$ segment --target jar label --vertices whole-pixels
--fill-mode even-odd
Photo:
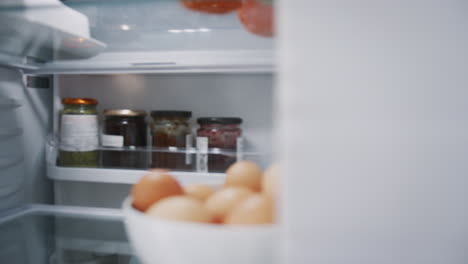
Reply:
[[[243,160],[244,145],[244,141],[242,137],[238,137],[236,140],[236,157],[237,161],[239,161]]]
[[[98,149],[98,120],[96,115],[62,115],[61,119],[60,136],[61,143],[60,145],[60,149],[66,151],[93,151]]]
[[[120,135],[112,135],[102,134],[101,137],[101,142],[102,146],[109,147],[123,147],[124,145],[124,137]]]
[[[196,141],[197,149],[197,165],[196,163],[197,172],[208,172],[208,138],[206,137],[197,137]]]
[[[193,138],[191,134],[187,134],[186,137],[186,151],[185,160],[185,164],[188,165],[192,164],[192,153],[191,153],[193,142]]]

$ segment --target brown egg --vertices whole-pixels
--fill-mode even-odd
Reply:
[[[151,172],[162,173],[169,173],[170,171],[171,170],[160,168],[153,168],[148,170]]]
[[[222,223],[225,217],[237,204],[253,194],[252,191],[244,187],[229,187],[220,190],[216,192],[207,199],[205,203],[205,207],[212,216],[215,223]]]
[[[194,222],[209,223],[211,220],[210,214],[208,212],[204,207],[202,202],[195,198],[188,196],[176,196],[165,198],[156,203],[149,208],[146,212],[149,216],[157,218],[161,218],[169,220],[186,221]]]
[[[279,191],[280,183],[280,167],[278,163],[276,163],[272,165],[265,171],[262,181],[262,192],[266,195],[273,197],[277,197]]]
[[[184,190],[185,194],[198,199],[201,201],[204,201],[215,192],[215,188],[214,190],[211,186],[206,185],[198,184],[196,185],[191,185],[184,187]]]
[[[153,170],[152,172],[142,177],[133,187],[131,191],[131,194],[133,202],[133,207],[139,210],[144,212],[152,205],[161,199],[171,196],[183,194],[183,190],[179,183],[174,178],[163,171],[157,171]]]
[[[272,198],[265,195],[259,194],[254,194],[236,205],[233,209],[227,216],[224,223],[230,225],[246,225],[265,224],[269,224],[273,223],[273,211],[274,211]]]
[[[249,161],[239,161],[230,166],[226,172],[226,177],[224,186],[229,187],[236,186],[241,187],[245,187],[251,189],[252,191],[259,192],[261,189],[262,171],[260,167],[253,162]]]

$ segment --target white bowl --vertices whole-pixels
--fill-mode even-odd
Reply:
[[[172,221],[152,218],[135,209],[131,205],[131,199],[127,198],[123,204],[126,230],[129,238],[137,255],[144,264],[274,264],[278,258],[278,228],[273,225],[240,227]]]

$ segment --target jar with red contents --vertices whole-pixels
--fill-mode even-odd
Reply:
[[[197,131],[197,137],[207,138],[209,151],[208,152],[207,167],[209,172],[223,172],[232,164],[236,162],[238,151],[240,151],[240,143],[242,132],[240,125],[242,124],[242,119],[235,117],[205,117],[196,119],[200,127]]]

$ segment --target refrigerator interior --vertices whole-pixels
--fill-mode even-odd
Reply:
[[[19,190],[11,203],[4,200],[6,210],[20,204],[51,202],[55,192],[55,202],[67,200],[65,204],[116,207],[128,192],[129,185],[135,182],[145,171],[139,170],[65,168],[56,166],[57,150],[56,142],[59,124],[60,100],[65,97],[94,97],[99,100],[99,110],[111,108],[125,108],[149,110],[193,110],[194,117],[207,116],[236,116],[244,119],[245,148],[263,167],[271,161],[273,117],[273,99],[274,39],[250,33],[236,12],[220,15],[195,12],[184,7],[181,1],[158,0],[120,1],[72,0],[61,2],[55,0],[33,1],[21,0],[3,2],[0,6],[0,18],[5,26],[1,32],[0,64],[14,70],[6,70],[0,76],[8,83],[0,88],[29,99],[21,101],[21,107],[11,106],[10,112],[19,116],[3,113],[2,121],[10,126],[18,122],[23,136],[17,136],[16,142],[8,141],[7,149],[13,145],[22,146],[21,152],[27,162],[27,166],[19,166],[12,172],[5,172],[5,188]],[[180,172],[176,176],[185,183],[204,183],[219,184],[225,176],[221,173]],[[49,83],[40,86],[33,81],[39,78],[49,79]],[[5,103],[9,108],[10,100],[16,105],[14,98],[7,94]],[[12,134],[11,128],[5,128],[4,134]],[[9,167],[15,160],[9,158],[6,162]],[[7,183],[8,178],[17,182]],[[15,79],[8,79],[11,74]]]
[[[123,234],[120,211],[111,211],[111,222],[90,223],[83,232],[70,230],[66,227],[81,227],[82,218],[100,218],[104,207],[118,208],[134,182],[146,172],[141,169],[75,168],[56,166],[57,150],[56,137],[58,133],[62,97],[92,97],[99,100],[99,111],[110,108],[125,108],[149,110],[193,110],[193,121],[200,116],[230,116],[241,117],[246,151],[263,167],[273,161],[272,150],[275,146],[273,130],[274,39],[249,33],[235,12],[224,15],[210,15],[189,11],[177,1],[158,0],[126,1],[71,0],[62,2],[54,0],[33,1],[19,0],[0,3],[0,85],[0,229],[1,235],[0,262],[21,261],[25,263],[50,262],[60,263],[66,260],[68,253],[55,253],[58,247],[103,257],[104,262],[116,263],[116,256],[105,257],[120,252],[125,254],[117,259],[123,263],[135,263]],[[224,173],[177,172],[173,173],[183,184],[198,183],[220,184],[223,180]],[[61,239],[62,234],[69,235],[73,241]],[[97,229],[97,237],[90,237]],[[80,211],[76,206],[84,206]]]
[[[289,263],[466,263],[467,227],[467,128],[466,121],[467,103],[467,3],[458,0],[436,1],[343,1],[279,1],[279,40],[276,47],[271,40],[246,34],[234,15],[208,17],[187,12],[173,1],[79,1],[65,1],[88,16],[78,16],[79,25],[64,23],[60,27],[29,19],[29,15],[42,15],[36,8],[17,9],[14,13],[0,5],[2,22],[0,63],[4,66],[20,69],[25,74],[74,74],[145,73],[232,72],[271,73],[274,69],[273,49],[277,47],[280,53],[278,101],[281,132],[281,157],[288,175],[284,181],[281,216],[283,250]],[[51,121],[57,114],[59,93],[50,96],[52,89],[39,90],[23,87],[21,73],[1,68],[2,108],[0,134],[4,138],[17,135],[13,143],[2,141],[0,166],[11,168],[11,172],[1,171],[1,193],[1,211],[30,202],[51,202],[53,192],[48,184],[43,148],[47,137],[53,130]],[[83,78],[85,84],[102,79],[109,83],[113,76],[58,76],[54,92],[79,84],[67,80]],[[24,154],[24,166],[16,166],[14,155],[17,150]],[[85,175],[84,170],[67,169],[68,174]],[[160,87],[153,86],[145,92],[156,94]],[[150,74],[146,79],[173,78],[161,75],[154,77]],[[115,175],[115,171],[102,170],[102,175]],[[147,110],[153,107],[150,102],[144,101]],[[250,90],[243,96],[250,98]],[[92,7],[99,2],[100,9]]]

